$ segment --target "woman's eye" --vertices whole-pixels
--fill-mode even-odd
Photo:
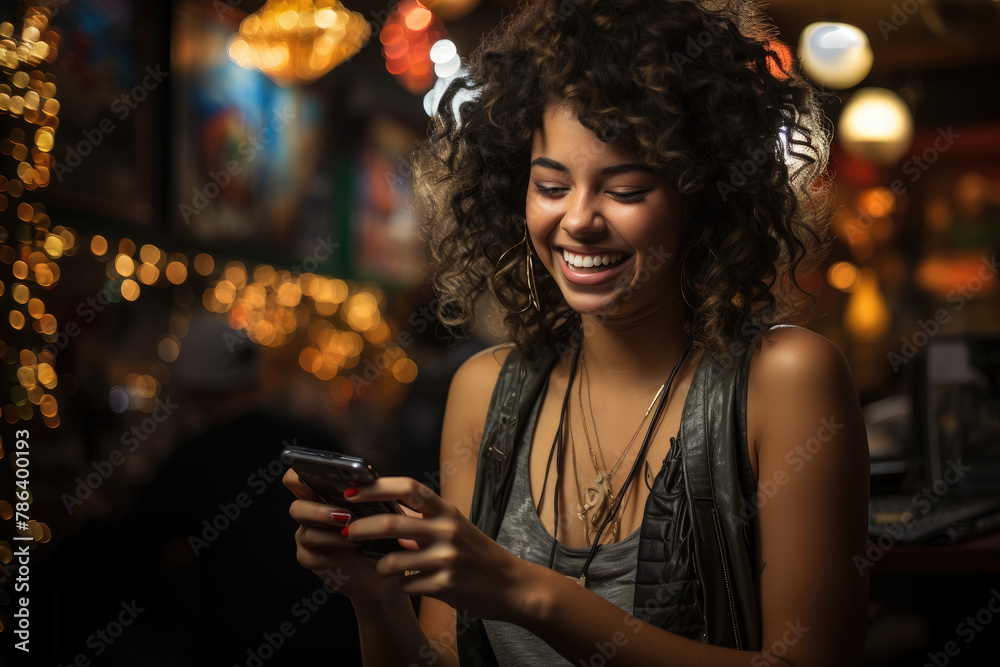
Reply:
[[[556,187],[546,186],[536,183],[533,185],[537,191],[544,196],[557,196],[568,190],[568,188],[562,187]]]
[[[639,191],[619,192],[609,192],[610,195],[616,199],[623,202],[638,202],[644,200],[650,191],[648,190],[637,190]]]

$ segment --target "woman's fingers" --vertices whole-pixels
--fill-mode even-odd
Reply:
[[[356,487],[358,492],[351,496],[345,496],[351,503],[378,501],[397,501],[422,514],[426,517],[453,513],[454,507],[426,486],[411,478],[405,477],[382,477],[369,484]]]
[[[383,576],[401,575],[413,571],[428,572],[437,571],[447,567],[454,561],[455,551],[450,545],[438,544],[419,551],[397,551],[384,556],[376,563],[376,571]]]
[[[347,538],[354,541],[391,538],[417,541],[417,543],[426,543],[440,541],[449,541],[457,537],[457,529],[453,521],[446,519],[428,519],[386,513],[360,518],[349,524]]]
[[[297,542],[303,547],[307,549],[342,548],[357,549],[359,544],[345,539],[338,528],[325,528],[305,526],[304,525],[297,528]]]
[[[292,502],[289,509],[290,516],[297,522],[303,525],[320,527],[324,526],[337,527],[341,528],[349,523],[352,517],[352,513],[346,509],[309,500],[299,500]]]
[[[297,473],[290,467],[282,477],[282,482],[297,498],[312,500],[318,500],[315,494],[304,484],[300,481]]]

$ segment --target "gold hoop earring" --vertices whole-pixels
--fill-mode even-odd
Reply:
[[[532,258],[533,250],[528,233],[527,223],[525,219],[525,233],[523,239],[500,255],[495,265],[494,271],[490,279],[491,290],[501,306],[515,314],[523,313],[533,306],[540,311],[540,301],[538,297],[538,290],[535,278]],[[528,302],[521,308],[505,302],[496,289],[496,280],[510,273],[517,268],[518,259],[515,255],[522,243],[526,251],[526,266],[525,270],[529,296]],[[508,260],[508,255],[512,256]]]

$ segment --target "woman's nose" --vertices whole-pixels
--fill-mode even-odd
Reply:
[[[606,222],[599,209],[595,204],[596,197],[578,189],[565,198],[567,207],[561,222],[561,227],[572,236],[583,237],[602,232],[606,229]]]

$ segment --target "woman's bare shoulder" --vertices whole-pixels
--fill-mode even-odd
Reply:
[[[763,381],[779,383],[797,377],[808,379],[817,379],[821,375],[834,373],[847,368],[847,361],[840,349],[830,340],[818,333],[802,327],[789,325],[780,325],[771,329],[765,334],[760,348],[753,357],[750,373]]]
[[[852,372],[845,356],[834,343],[822,335],[805,328],[794,326],[779,326],[766,333],[760,349],[755,354],[751,362],[748,392],[748,420],[758,446],[763,435],[794,416],[846,413],[860,414],[860,404]]]
[[[493,391],[503,364],[514,346],[508,344],[491,347],[481,351],[468,358],[459,368],[453,377],[449,394],[449,405],[467,415],[473,417],[473,421],[484,423]]]

